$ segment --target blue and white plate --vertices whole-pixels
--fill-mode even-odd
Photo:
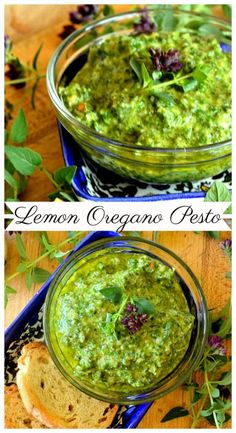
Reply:
[[[80,149],[78,145],[70,134],[66,131],[62,125],[58,123],[59,132],[64,159],[67,166],[77,165],[77,170],[71,185],[79,199],[83,199],[97,201],[106,201],[110,202],[119,201],[153,201],[195,198],[203,198],[210,187],[215,180],[220,180],[225,183],[228,188],[231,189],[231,171],[226,171],[210,178],[196,182],[185,182],[173,184],[161,184],[157,185],[134,181],[127,180],[114,173],[103,168],[86,157]]]

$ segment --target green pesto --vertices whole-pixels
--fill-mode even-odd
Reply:
[[[96,386],[117,390],[131,391],[150,387],[173,371],[183,358],[188,348],[190,340],[194,319],[189,310],[187,302],[173,270],[162,263],[143,254],[129,253],[106,252],[102,257],[95,257],[80,268],[75,269],[73,274],[65,283],[57,299],[54,321],[54,336],[57,340],[61,351],[73,369],[75,376],[82,380],[88,381]],[[154,314],[149,313],[147,321],[136,334],[130,334],[121,321],[128,303],[135,304],[139,298],[144,298],[154,306]],[[106,298],[101,291],[113,287],[118,288],[122,292],[122,296],[117,303]]]
[[[131,143],[149,148],[189,148],[229,140],[231,132],[231,55],[222,52],[218,41],[213,37],[204,38],[186,33],[155,33],[151,35],[115,35],[105,38],[100,45],[95,45],[90,48],[87,62],[68,86],[59,88],[59,94],[69,111],[84,124],[103,135],[122,142]],[[134,58],[146,64],[150,76],[154,69],[149,52],[149,47],[160,48],[164,51],[172,48],[180,50],[183,67],[175,76],[179,77],[192,71],[197,67],[207,67],[209,71],[206,79],[193,90],[186,92],[176,86],[163,87],[159,90],[167,93],[173,98],[174,104],[151,95],[142,86],[130,65],[130,59]]]

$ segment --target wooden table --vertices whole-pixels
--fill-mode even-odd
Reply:
[[[229,261],[220,247],[220,241],[229,237],[231,233],[221,232],[219,241],[212,240],[206,233],[182,232],[162,232],[158,233],[146,232],[142,232],[142,236],[148,239],[156,238],[159,243],[169,248],[182,258],[195,274],[201,284],[206,296],[209,308],[213,308],[220,309],[228,299],[231,293],[231,282],[225,275],[230,269]],[[151,408],[140,423],[139,428],[187,428],[191,425],[191,421],[190,417],[180,418],[164,424],[159,423],[161,419],[172,407],[186,405],[188,401],[188,394],[180,387],[175,391],[155,402]],[[12,286],[17,289],[17,293],[11,295],[6,311],[5,320],[8,326],[18,313],[25,305],[39,287],[35,285],[31,291],[26,290],[24,277],[19,277],[11,282]],[[18,255],[15,246],[14,235],[6,234],[6,244],[7,248],[6,261],[6,275],[7,277],[15,272],[16,266],[18,262]],[[30,258],[34,258],[38,257],[40,250],[39,244],[35,237],[34,233],[26,232],[22,234]],[[50,239],[55,243],[64,239],[66,234],[62,232],[51,232],[49,235]],[[39,265],[47,269],[51,272],[56,268],[57,264],[45,258]],[[208,427],[210,426],[203,423],[201,427]]]

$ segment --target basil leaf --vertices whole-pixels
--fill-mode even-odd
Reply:
[[[26,251],[25,246],[22,239],[20,234],[18,233],[16,233],[16,237],[15,239],[16,243],[16,247],[19,254],[22,259],[27,259],[27,255]]]
[[[42,159],[40,154],[30,149],[21,147],[18,147],[10,145],[6,145],[5,148],[5,152],[10,161],[16,170],[23,175],[32,175],[34,172],[37,166],[38,166],[42,163]]]
[[[14,144],[14,142],[18,143],[22,143],[26,140],[28,133],[28,127],[24,112],[22,108],[18,111],[18,112],[17,116],[13,123],[10,134],[11,140]]]
[[[189,415],[189,414],[188,410],[183,407],[179,406],[172,408],[161,420],[162,423],[169,421],[173,419],[184,417]]]
[[[156,309],[152,302],[144,298],[134,298],[134,303],[137,308],[138,308],[138,312],[141,314],[155,315],[156,313]]]
[[[9,295],[10,295],[17,292],[16,291],[14,288],[13,288],[7,285],[6,287],[5,285],[4,298],[4,305],[6,309],[6,307],[9,299]]]
[[[48,271],[44,269],[37,267],[33,269],[32,276],[32,281],[37,283],[41,283],[46,281],[51,275],[52,274]]]
[[[144,63],[142,63],[141,66],[141,70],[143,85],[144,88],[148,86],[150,83],[152,81],[148,71]]]
[[[114,304],[118,304],[121,301],[123,292],[121,288],[119,287],[114,286],[110,286],[108,287],[100,290],[100,291],[104,297],[108,300],[112,301]]]
[[[59,186],[64,186],[62,185],[68,186],[68,185],[70,186],[77,169],[77,167],[75,166],[71,166],[69,167],[64,167],[59,169],[54,173],[53,177],[56,182]]]
[[[135,73],[140,83],[142,84],[143,80],[142,73],[142,64],[137,60],[133,58],[131,58],[130,61],[130,65],[133,70]]]

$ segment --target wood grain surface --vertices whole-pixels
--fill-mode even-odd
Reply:
[[[214,308],[219,309],[223,306],[230,296],[231,292],[231,283],[230,279],[226,278],[226,274],[230,269],[229,261],[220,247],[220,242],[229,237],[229,233],[223,232],[220,235],[220,240],[216,241],[210,238],[206,233],[182,232],[161,232],[157,233],[147,232],[142,232],[141,235],[145,238],[150,239],[154,239],[162,245],[166,246],[182,258],[195,274],[201,284],[206,296],[209,308]],[[191,417],[180,418],[164,424],[160,422],[162,418],[172,407],[179,406],[186,406],[188,402],[188,394],[181,387],[164,397],[154,403],[137,428],[189,428],[191,424]],[[39,288],[39,285],[35,285],[31,291],[26,289],[23,277],[18,277],[11,281],[11,286],[17,289],[17,293],[10,296],[5,315],[5,323],[7,327]],[[19,260],[15,245],[14,235],[6,234],[6,278],[14,273]],[[25,243],[29,257],[36,258],[40,255],[40,247],[35,233],[26,232],[22,234]],[[53,243],[58,243],[66,237],[66,232],[50,232],[49,237]],[[56,268],[57,264],[45,258],[39,265],[47,269],[51,272]],[[200,426],[210,428],[209,424],[204,423]]]

